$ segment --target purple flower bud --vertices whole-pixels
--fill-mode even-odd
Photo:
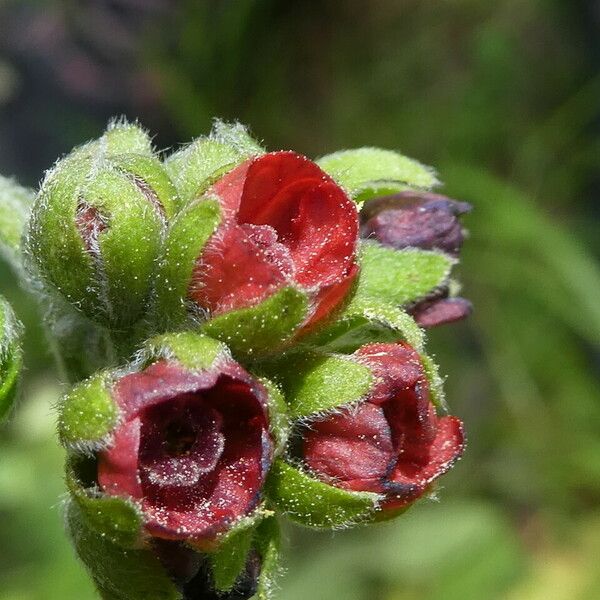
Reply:
[[[361,237],[375,239],[383,245],[399,249],[410,247],[425,249],[439,249],[453,256],[458,255],[464,239],[464,231],[458,217],[472,209],[468,203],[456,201],[441,195],[425,192],[407,191],[393,195],[382,197],[367,203],[362,212]]]
[[[472,311],[472,305],[470,301],[461,297],[447,297],[447,292],[443,296],[430,299],[417,303],[409,312],[420,326],[426,328],[430,328],[464,319],[470,315]]]

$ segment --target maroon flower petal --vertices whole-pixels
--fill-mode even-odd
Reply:
[[[141,423],[139,419],[134,419],[123,424],[114,434],[111,448],[99,455],[98,464],[98,481],[101,488],[108,494],[136,498],[141,498],[143,493],[139,476],[137,470],[137,456],[139,448]]]
[[[448,471],[464,451],[464,433],[462,423],[458,418],[450,416],[438,418],[436,436],[430,445],[427,460],[423,460],[419,463],[401,455],[388,480],[395,485],[400,485],[401,492],[389,494],[384,508],[397,508],[422,495],[433,481]]]
[[[335,480],[338,486],[348,489],[365,489],[364,485],[371,485],[381,489],[381,482],[390,468],[395,458],[390,428],[384,415],[383,409],[370,403],[364,403],[358,407],[352,408],[323,420],[311,423],[304,436],[304,457],[306,465],[315,472]]]

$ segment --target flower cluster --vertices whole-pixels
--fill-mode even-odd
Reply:
[[[104,598],[130,599],[271,598],[278,553],[278,521],[283,515],[307,527],[339,528],[391,519],[434,491],[437,479],[460,457],[465,444],[461,420],[447,415],[438,369],[425,350],[423,329],[466,317],[471,308],[450,276],[465,235],[458,219],[470,206],[430,192],[438,182],[432,170],[397,153],[370,148],[335,153],[314,161],[291,151],[266,152],[242,126],[217,122],[211,133],[165,158],[156,154],[146,133],[139,126],[117,121],[99,139],[76,149],[48,172],[32,209],[24,245],[25,266],[42,297],[66,373],[77,383],[60,404],[59,433],[67,452],[67,525],[76,548]]]

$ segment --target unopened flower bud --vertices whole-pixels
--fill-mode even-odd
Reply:
[[[470,205],[464,202],[458,202],[444,196],[427,192],[408,191],[372,200],[365,205],[361,214],[361,237],[375,240],[386,246],[398,249],[408,248],[435,249],[441,250],[453,256],[458,256],[464,237],[464,231],[458,217],[470,211]]]
[[[75,150],[48,172],[32,211],[27,245],[30,257],[48,287],[61,293],[63,297],[94,321],[116,327],[127,327],[140,318],[147,307],[156,261],[160,253],[167,222],[175,212],[177,198],[175,189],[159,160],[151,154],[144,153],[143,132],[134,126],[114,126],[100,139]]]

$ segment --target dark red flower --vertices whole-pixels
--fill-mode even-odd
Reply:
[[[310,423],[303,432],[303,460],[312,473],[328,483],[348,490],[377,492],[385,497],[381,507],[385,510],[403,508],[424,494],[435,480],[449,469],[461,454],[464,446],[463,428],[460,420],[452,416],[438,417],[434,406],[430,399],[428,382],[418,353],[405,343],[389,344],[375,343],[361,347],[355,354],[358,360],[369,367],[376,378],[376,383],[366,399],[358,405]]]
[[[283,288],[291,286],[306,292],[312,307],[305,326],[325,317],[344,300],[358,271],[356,256],[359,223],[355,204],[336,183],[313,162],[293,152],[276,152],[263,155],[246,161],[221,179],[209,190],[208,195],[218,198],[224,218],[197,260],[189,292],[190,298],[199,306],[215,316],[230,311],[256,305]]]
[[[468,203],[456,201],[441,195],[425,192],[408,191],[370,201],[364,208],[362,214],[361,237],[377,240],[383,245],[399,249],[410,247],[425,249],[438,249],[454,256],[459,254],[464,238],[464,232],[458,217],[472,209]]]
[[[268,396],[265,388],[232,359],[221,359],[211,370],[199,372],[188,371],[179,363],[162,360],[151,365],[143,371],[125,375],[113,386],[113,394],[121,410],[121,420],[109,448],[99,454],[98,483],[106,494],[132,498],[141,503],[147,533],[158,538],[195,542],[200,546],[231,526],[235,520],[250,513],[259,503],[262,484],[272,459],[273,444],[268,431],[267,402]]]

